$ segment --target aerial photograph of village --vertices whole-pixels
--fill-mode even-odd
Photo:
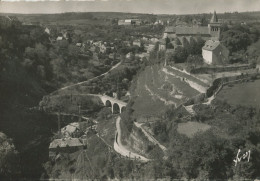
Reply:
[[[21,0],[1,0],[0,5],[0,181],[86,181],[90,180],[143,181],[199,180],[230,181],[260,181],[260,0],[75,0]]]

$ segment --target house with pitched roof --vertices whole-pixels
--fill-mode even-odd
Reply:
[[[141,24],[141,20],[137,19],[127,19],[123,20],[119,20],[118,22],[118,25],[140,25]]]
[[[50,35],[50,30],[47,26],[44,31],[46,31],[44,32]]]
[[[166,27],[163,35],[163,39],[167,38],[172,39],[176,38],[176,28],[172,26],[167,26],[169,27]]]
[[[139,40],[134,40],[133,42],[133,46],[136,46],[141,47],[141,41]]]
[[[202,54],[204,62],[208,64],[223,64],[228,63],[229,57],[229,51],[220,41],[216,40],[207,40],[205,44],[202,49]]]
[[[49,157],[53,157],[57,155],[55,154],[62,153],[71,153],[75,152],[84,148],[84,144],[81,142],[79,138],[74,138],[68,137],[70,138],[56,139],[55,139],[50,143],[49,148]]]

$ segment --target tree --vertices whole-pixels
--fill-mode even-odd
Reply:
[[[179,38],[176,38],[175,41],[176,45],[182,45],[181,40],[180,42]]]
[[[190,43],[189,46],[190,44],[189,48],[190,46],[189,51],[188,53],[193,55],[201,53],[198,51],[198,45],[196,41],[192,36],[190,39]]]
[[[172,60],[176,63],[181,63],[185,62],[188,56],[187,50],[185,48],[181,47],[177,47],[174,52],[173,55]]]
[[[205,40],[204,40],[200,37],[198,37],[197,40],[197,46],[195,47],[196,51],[195,49],[196,54],[201,55],[202,53],[202,48],[205,44]]]
[[[44,64],[48,58],[48,54],[47,49],[45,46],[40,43],[37,43],[35,46],[34,52],[35,50],[35,55],[37,58],[39,64]]]
[[[189,55],[187,59],[187,64],[191,65],[195,67],[200,66],[203,64],[203,57],[202,59],[201,55]]]
[[[191,18],[193,17],[189,15],[185,15],[183,18],[183,21],[189,24],[191,23],[193,18]]]
[[[35,42],[48,43],[49,41],[48,36],[49,35],[45,33],[43,28],[39,26],[36,26],[38,27],[32,29],[30,32],[30,38]]]
[[[46,77],[46,74],[45,69],[43,65],[38,65],[37,68],[37,74],[43,79],[47,78]]]
[[[21,171],[19,165],[19,160],[18,153],[15,148],[13,144],[11,139],[7,138],[8,137],[4,134],[0,132],[0,178],[4,180],[11,180],[19,178],[17,177],[20,171]]]
[[[58,79],[66,80],[67,76],[66,65],[64,60],[62,60],[64,59],[60,57],[55,59],[54,58],[51,62],[51,64],[53,71],[53,73],[56,77]]]
[[[168,49],[174,49],[174,47],[172,43],[168,43],[167,46]]]
[[[207,26],[209,22],[208,21],[206,14],[203,14],[201,18],[201,25],[203,26]]]
[[[215,135],[210,131],[205,132],[205,133],[197,135],[189,141],[184,143],[182,147],[176,147],[175,153],[181,151],[182,153],[180,158],[172,158],[177,160],[175,161],[180,161],[180,168],[184,171],[188,178],[193,178],[204,177],[204,179],[226,179],[231,169],[230,167],[224,166],[233,164],[233,151],[230,146],[230,143],[226,140]],[[176,157],[177,155],[173,156]]]
[[[222,38],[221,36],[222,41],[226,47],[230,50],[231,53],[234,52],[241,50],[245,50],[246,49],[249,44],[250,46],[251,41],[248,33],[245,33],[239,30],[233,30],[233,29],[222,33]]]
[[[182,38],[182,43],[184,48],[188,50],[190,46],[189,42],[185,36],[183,37]]]

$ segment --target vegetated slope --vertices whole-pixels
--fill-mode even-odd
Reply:
[[[13,166],[20,166],[21,171],[19,175],[13,175],[17,173],[8,173],[7,179],[15,177],[21,179],[34,180],[39,179],[43,171],[42,163],[48,159],[48,148],[49,140],[52,134],[51,129],[56,130],[57,126],[52,117],[41,112],[29,110],[29,108],[37,105],[42,96],[45,94],[49,87],[46,82],[47,81],[36,73],[37,61],[33,62],[34,69],[29,69],[23,64],[25,47],[30,45],[33,46],[40,40],[46,45],[45,36],[39,37],[31,36],[18,21],[14,20],[1,21],[5,18],[1,16],[0,21],[0,58],[0,130],[13,140],[13,142],[18,152],[20,163],[16,163],[12,162]],[[41,65],[43,69],[48,67]],[[25,42],[24,37],[28,37]]]
[[[232,105],[236,105],[251,106],[256,108],[260,108],[260,91],[259,93],[260,87],[260,80],[256,80],[251,82],[246,82],[238,84],[236,84],[228,86],[224,86],[217,96],[217,100],[228,101],[226,102]]]
[[[29,111],[29,108],[37,104],[44,92],[41,86],[33,77],[29,77],[26,73],[20,66],[21,65],[15,63],[16,65],[9,66],[5,66],[5,71],[1,72],[0,101],[0,130],[13,139],[21,160],[20,164],[21,170],[19,178],[34,179],[38,179],[43,171],[41,164],[48,159],[48,149],[49,139],[51,136],[51,129],[55,130],[57,128],[56,121],[54,121],[52,116],[48,116],[43,113],[35,111]],[[12,72],[13,68],[18,71]],[[11,59],[10,64],[14,63]]]
[[[176,107],[190,98],[200,93],[193,88],[187,83],[181,80],[180,77],[176,76],[170,72],[164,70],[165,68],[159,65],[153,65],[145,68],[145,70],[138,75],[136,88],[133,94],[136,98],[133,107],[135,116],[158,115],[169,106],[174,106]]]

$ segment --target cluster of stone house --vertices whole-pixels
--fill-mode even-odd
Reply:
[[[140,19],[123,19],[118,21],[118,25],[126,25],[124,26],[133,25],[141,25],[141,23],[142,23]]]
[[[68,40],[68,32],[65,30],[64,29],[61,33],[61,35],[57,37],[56,41],[67,40]],[[51,32],[47,30],[49,29],[45,29],[45,30],[46,33]]]
[[[222,64],[227,62],[229,58],[229,52],[227,48],[219,41],[221,29],[221,23],[218,19],[216,12],[214,11],[212,17],[208,26],[202,26],[198,23],[197,22],[197,26],[187,27],[175,27],[171,26],[166,28],[163,35],[163,39],[167,39],[173,44],[174,48],[175,48],[182,45],[179,45],[175,42],[181,42],[181,44],[183,44],[182,40],[183,40],[184,36],[189,42],[191,38],[191,37],[195,39],[199,37],[200,38],[204,39],[206,42],[202,49],[202,55],[205,63],[210,64]],[[165,41],[161,41],[159,45],[159,50],[166,50],[166,43]]]
[[[132,46],[136,46],[140,47],[143,46],[144,50],[144,52],[138,53],[130,52],[126,54],[126,58],[129,59],[133,58],[131,57],[136,57],[140,58],[141,62],[143,59],[144,58],[149,58],[151,52],[154,51],[156,43],[160,41],[158,38],[154,37],[146,38],[148,37],[144,37],[137,39],[133,40],[132,45]],[[131,46],[131,44],[129,41],[129,46]]]
[[[154,22],[148,21],[148,20],[132,19],[120,19],[122,20],[118,20],[118,25],[126,25],[124,26],[131,25],[144,25],[142,24],[151,25],[168,25],[172,22],[170,20],[166,20],[158,19]]]
[[[74,138],[68,137],[69,138],[56,139],[51,142],[49,146],[49,157],[52,158],[53,158],[60,153],[72,153],[81,150],[83,150],[84,146],[83,142],[78,138]]]
[[[49,148],[49,156],[50,158],[54,158],[60,153],[72,153],[77,151],[82,150],[87,146],[87,133],[89,130],[89,128],[86,129],[83,135],[81,134],[79,134],[81,128],[80,127],[80,123],[74,122],[75,123],[71,123],[61,129],[59,133],[60,138],[56,139],[55,139],[50,143]]]
[[[105,53],[109,50],[113,51],[115,48],[113,43],[111,43],[100,41],[95,41],[97,42],[93,41],[89,41],[88,44],[90,45],[90,49],[91,51],[95,50],[96,51],[98,49],[100,53]]]

